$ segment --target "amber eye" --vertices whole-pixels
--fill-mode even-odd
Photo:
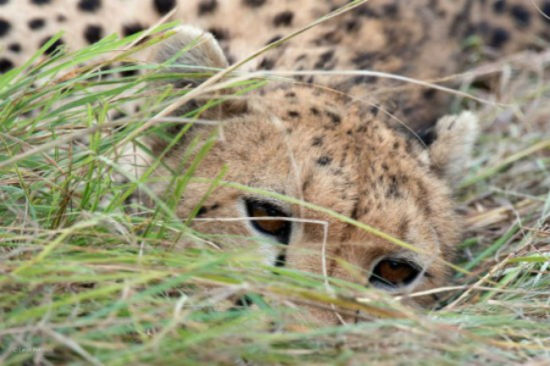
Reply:
[[[416,264],[403,259],[383,259],[375,267],[369,281],[373,286],[384,288],[396,288],[410,284],[414,281],[421,271],[419,266]]]
[[[278,218],[289,216],[278,207],[269,202],[250,199],[245,200],[247,216],[251,218],[265,218],[260,220],[251,220],[252,226],[261,233],[274,237],[279,243],[288,244],[291,230],[291,222],[287,220],[282,220]],[[268,217],[273,217],[273,219],[264,219]]]

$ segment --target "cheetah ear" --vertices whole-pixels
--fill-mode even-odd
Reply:
[[[440,118],[437,122],[435,128],[435,138],[429,149],[429,153],[431,165],[435,172],[442,176],[452,185],[458,183],[464,175],[464,172],[470,163],[472,154],[473,147],[477,139],[479,132],[479,125],[477,116],[473,112],[465,111],[458,115],[447,115]]]
[[[204,82],[207,78],[220,70],[229,66],[229,63],[218,42],[212,34],[196,27],[185,25],[174,28],[175,34],[152,49],[150,59],[157,63],[167,64],[168,72],[186,74],[197,74],[195,75],[183,76],[174,82],[175,87],[194,87]],[[226,96],[227,100],[217,110],[217,116],[220,116],[219,111],[225,116],[245,112],[247,106],[245,101],[241,100],[237,100],[230,95],[236,91],[229,89],[225,89],[218,93],[216,97]],[[187,108],[197,107],[197,101],[193,101]]]
[[[212,34],[196,27],[186,25],[177,27],[173,31],[176,33],[153,49],[152,60],[158,63],[163,63],[170,61],[169,72],[190,73],[215,72],[221,69],[228,67],[228,62],[219,44]],[[191,84],[196,84],[202,80],[194,78],[190,79],[180,80],[183,82],[187,81]]]

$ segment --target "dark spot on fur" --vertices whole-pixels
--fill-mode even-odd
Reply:
[[[0,73],[4,73],[9,71],[10,70],[14,67],[14,65],[12,61],[6,58],[0,58]]]
[[[271,70],[274,66],[275,62],[271,59],[267,58],[265,58],[260,62],[261,63],[257,66],[261,69],[267,70]]]
[[[199,3],[198,8],[198,14],[201,15],[209,14],[214,12],[217,8],[218,4],[217,0],[203,0]]]
[[[317,136],[319,137],[314,137],[312,141],[311,146],[322,146],[323,144],[323,137],[321,136]]]
[[[124,36],[129,36],[139,32],[143,30],[144,28],[140,23],[136,22],[134,23],[132,23],[124,25],[122,30]]]
[[[243,308],[248,307],[254,304],[254,303],[250,297],[246,295],[245,295],[241,297],[235,302],[235,307]],[[233,308],[232,308],[229,310],[237,310]]]
[[[197,213],[197,217],[199,217],[205,215],[208,211],[209,210],[205,207],[204,206],[200,207],[200,208]]]
[[[284,11],[279,13],[274,17],[273,22],[274,26],[278,27],[281,26],[290,26],[292,22],[294,15],[291,11]]]
[[[341,37],[337,31],[330,31],[321,35],[320,37],[313,41],[313,43],[319,46],[322,45],[333,45],[338,43],[341,41]]]
[[[325,166],[331,163],[332,162],[332,158],[330,156],[324,155],[317,159],[317,164],[323,166]]]
[[[306,59],[307,55],[306,54],[302,54],[298,56],[295,60],[295,62],[299,62],[305,59]]]
[[[171,11],[176,5],[176,0],[153,0],[153,5],[155,9],[160,15],[164,15]]]
[[[52,1],[50,0],[31,0],[31,3],[37,5],[43,5],[48,4]]]
[[[388,5],[384,5],[383,10],[384,14],[389,17],[393,19],[396,15],[397,16],[399,9],[397,5],[395,4],[386,4]]]
[[[545,1],[542,6],[541,9],[544,14],[548,17],[550,17],[550,1]],[[543,17],[543,18],[546,22],[550,22],[550,19]]]
[[[229,65],[233,65],[234,64],[236,60],[234,56],[231,54],[227,52],[226,53],[226,57]]]
[[[231,37],[229,37],[229,32],[226,30],[222,28],[214,27],[210,28],[207,30],[219,41],[227,40]]]
[[[292,110],[290,111],[288,111],[287,114],[290,118],[298,118],[300,117],[300,113],[296,111]]]
[[[314,66],[315,69],[324,69],[334,56],[334,52],[332,49],[321,54],[318,59]]]
[[[493,30],[493,33],[489,42],[489,46],[496,48],[500,48],[508,41],[510,37],[508,32],[504,29],[499,27]]]
[[[51,46],[47,48],[44,52],[47,55],[51,55],[58,49],[64,45],[64,43],[62,39],[57,39]],[[41,47],[45,45],[52,37],[53,36],[49,36],[45,38],[40,42],[39,47]]]
[[[8,48],[9,50],[15,53],[17,53],[21,52],[22,48],[20,44],[18,43],[13,43],[8,46]]]
[[[310,110],[310,111],[313,115],[318,116],[320,115],[320,111],[315,107],[311,107]]]
[[[117,111],[112,117],[112,119],[113,121],[121,119],[126,117],[128,116],[124,113]]]
[[[58,14],[56,18],[57,22],[62,23],[66,21],[67,20],[66,16],[62,14]]]
[[[285,97],[288,98],[294,98],[296,97],[296,93],[292,91],[285,93]]]
[[[331,111],[326,110],[325,113],[331,120],[333,124],[340,124],[341,122],[341,117],[337,114]]]
[[[0,5],[4,5],[4,4],[8,3],[9,0],[0,0]]]
[[[263,5],[267,1],[265,0],[243,0],[243,2],[246,6],[253,7],[259,7]]]
[[[267,45],[278,41],[282,39],[282,36],[278,35],[277,35],[273,37],[265,44]]]
[[[377,77],[373,76],[361,75],[362,76],[357,76],[353,77],[352,82],[352,83],[356,85],[359,84],[369,84],[374,83],[377,81]]]
[[[219,203],[214,203],[210,208],[210,210],[215,210],[219,208],[220,207]]]
[[[286,263],[286,256],[285,252],[281,252],[277,257],[275,262],[275,266],[278,267],[284,267]]]
[[[529,26],[531,18],[531,15],[528,10],[524,7],[520,5],[514,5],[510,10],[510,12],[516,23],[519,27],[525,27]]]
[[[361,24],[360,23],[357,19],[353,19],[348,21],[345,23],[345,28],[347,32],[353,32],[357,31],[360,27]]]
[[[373,18],[379,18],[379,14],[369,7],[369,4],[366,4],[358,8],[357,9],[357,14],[364,17]]]
[[[424,99],[429,100],[433,99],[436,93],[436,90],[431,88],[429,89],[427,89],[422,92],[422,95]]]
[[[11,27],[10,23],[3,19],[0,19],[0,37],[7,35]]]
[[[121,67],[127,67],[131,69],[125,70],[120,72],[120,75],[123,77],[128,77],[135,76],[139,71],[134,68],[135,64],[126,62],[121,64]]]
[[[493,3],[493,11],[498,14],[500,14],[504,12],[506,8],[506,0],[498,0]]]
[[[351,61],[360,69],[366,69],[370,68],[375,57],[375,53],[371,52],[363,52],[356,54],[356,55]]]
[[[101,0],[80,0],[78,4],[78,8],[82,11],[89,12],[96,12],[101,6]]]
[[[28,21],[28,27],[33,30],[37,30],[42,28],[44,27],[46,23],[44,19],[42,18],[35,18]]]
[[[92,44],[100,40],[103,36],[103,30],[101,26],[99,25],[89,25],[85,28],[84,33],[84,37],[89,44]]]

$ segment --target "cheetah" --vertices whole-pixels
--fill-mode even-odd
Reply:
[[[198,0],[192,1],[152,0],[118,1],[82,0],[0,0],[0,73],[21,65],[60,28],[68,31],[44,53],[46,57],[62,45],[71,50],[99,41],[105,35],[116,33],[126,36],[141,31],[165,18],[182,22],[171,37],[152,49],[146,62],[163,63],[177,55],[176,64],[189,66],[189,70],[222,70],[267,45],[277,46],[244,65],[243,70],[294,71],[294,82],[274,82],[237,100],[228,98],[221,106],[206,110],[200,118],[222,121],[224,137],[212,147],[193,175],[212,179],[226,166],[225,184],[210,192],[210,181],[191,181],[175,211],[183,221],[200,206],[192,226],[201,232],[249,237],[258,246],[266,263],[330,276],[400,294],[428,290],[445,284],[463,224],[453,201],[453,189],[467,168],[479,128],[475,114],[468,112],[447,116],[450,95],[443,90],[413,84],[392,93],[401,81],[384,75],[395,75],[422,80],[435,80],[464,70],[476,58],[488,59],[526,49],[542,50],[550,35],[550,2],[505,1],[377,0],[359,3],[286,42],[284,36],[349,3],[343,0],[309,0],[298,3],[288,0]],[[205,141],[218,126],[196,124],[186,133],[184,141],[171,148],[155,175],[151,190],[161,195],[173,173],[190,167],[181,162],[190,141]],[[314,317],[328,323],[338,321],[334,313],[315,309]],[[159,140],[149,142],[154,156],[159,154],[168,146]],[[327,73],[332,70],[373,70],[377,73]],[[426,296],[416,298],[414,302],[425,306],[435,300]],[[466,39],[477,38],[479,47],[472,49]],[[175,85],[201,84],[195,78]],[[195,43],[186,53],[179,51]],[[238,185],[253,188],[244,192]],[[328,72],[308,73],[309,69]],[[393,244],[392,237],[404,245]]]

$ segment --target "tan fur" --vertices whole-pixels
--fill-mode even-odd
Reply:
[[[450,188],[465,172],[478,131],[477,119],[471,112],[439,118],[446,107],[447,96],[417,89],[390,95],[385,88],[397,85],[389,80],[351,77],[301,77],[306,84],[274,85],[248,95],[244,106],[207,111],[203,117],[222,121],[223,135],[199,166],[195,176],[213,178],[227,165],[226,180],[304,200],[373,227],[413,245],[418,251],[405,249],[356,227],[314,210],[226,187],[217,188],[207,197],[200,219],[241,218],[241,221],[194,221],[193,227],[205,233],[239,235],[252,238],[219,241],[221,245],[261,248],[266,263],[272,264],[281,251],[286,251],[286,265],[291,268],[337,277],[367,286],[370,273],[381,258],[405,258],[422,266],[422,273],[412,284],[399,289],[400,294],[444,285],[449,270],[444,262],[453,259],[453,247],[459,239],[462,224],[455,211]],[[480,14],[487,14],[488,29],[476,26],[473,32],[493,43],[497,27],[506,27],[511,42],[492,45],[506,52],[524,47],[533,39],[518,31],[517,19],[492,10],[490,2],[450,1],[413,1],[384,0],[375,1],[324,24],[253,62],[248,68],[303,69],[372,69],[422,78],[434,78],[459,71],[467,58],[460,50],[468,26],[476,25]],[[181,55],[180,62],[200,68],[219,68],[244,57],[270,40],[308,23],[347,1],[301,1],[299,8],[293,0],[267,0],[262,6],[252,7],[236,1],[182,1],[173,18],[201,27],[179,27],[174,37],[156,49],[152,57],[155,62],[163,63],[191,43],[198,43],[190,52]],[[152,10],[151,1],[108,2],[97,13],[81,15],[74,11],[75,1],[54,0],[45,14],[51,31],[56,13],[67,15],[66,28],[78,30],[67,34],[65,41],[72,49],[83,45],[79,36],[87,23],[99,22],[107,33],[120,30],[120,25],[131,20],[150,25],[161,17]],[[243,201],[247,198],[265,200],[275,204],[300,221],[293,223],[288,248],[254,241],[260,235],[247,220]],[[0,39],[2,46],[26,36],[25,52],[12,57],[19,64],[36,48],[37,36],[25,29],[33,7],[12,1],[2,9],[2,16],[13,19],[14,24],[7,38]],[[183,221],[198,206],[210,183],[191,182],[175,212]],[[400,129],[395,117],[413,126],[436,123],[434,143],[428,149],[412,136]],[[168,167],[179,173],[188,167],[180,163],[190,145],[185,142],[172,149],[165,160]],[[162,167],[155,172],[154,192],[162,196],[173,173]],[[211,136],[217,127],[196,125],[186,134],[185,141]],[[544,24],[530,8],[532,34],[540,31]],[[315,318],[328,322],[336,321],[333,312],[315,311]],[[292,11],[291,19],[275,26],[275,17],[285,11]],[[212,36],[199,29],[210,29],[222,36],[221,48]],[[327,239],[319,222],[325,222],[329,228]],[[509,1],[508,7],[522,3]],[[165,146],[154,146],[155,152]],[[328,86],[323,88],[306,83]]]

